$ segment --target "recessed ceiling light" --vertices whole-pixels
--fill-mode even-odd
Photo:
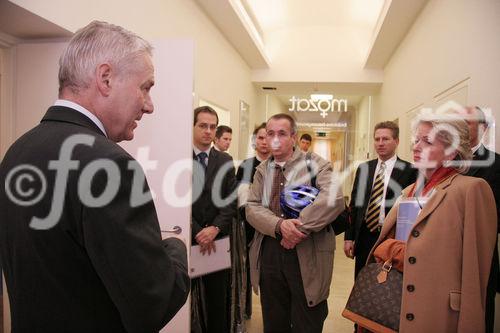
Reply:
[[[315,101],[324,100],[331,100],[333,99],[333,95],[331,94],[311,94],[311,99]]]

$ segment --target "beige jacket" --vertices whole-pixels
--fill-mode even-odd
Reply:
[[[407,241],[404,259],[403,287],[400,323],[400,332],[406,333],[437,332],[484,332],[486,290],[496,237],[496,207],[492,191],[487,183],[482,179],[458,175],[454,175],[437,186],[435,192],[421,211]],[[398,205],[395,205],[388,214],[375,248],[385,239],[394,237]],[[403,196],[407,196],[411,185],[403,191]],[[368,261],[373,261],[373,248]]]
[[[310,235],[296,247],[306,298],[309,306],[314,306],[328,298],[333,270],[333,258],[335,246],[335,236],[333,230],[325,227],[341,213],[344,208],[343,198],[340,183],[332,179],[332,168],[330,163],[317,155],[312,153],[311,163],[317,172],[316,185],[320,191],[314,203],[304,209],[301,213],[299,218],[303,224],[301,231]],[[260,249],[264,235],[275,237],[275,228],[280,217],[276,216],[268,207],[273,178],[274,163],[271,158],[258,166],[250,189],[246,211],[247,220],[256,230],[249,254],[252,286],[257,294],[260,275]],[[296,184],[305,184],[310,185],[310,178],[305,161],[305,154],[297,148],[289,161],[284,166],[285,186]]]

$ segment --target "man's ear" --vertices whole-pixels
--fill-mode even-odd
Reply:
[[[96,82],[97,88],[102,95],[106,97],[110,96],[111,88],[111,84],[112,70],[110,65],[106,63],[98,66],[96,70]]]

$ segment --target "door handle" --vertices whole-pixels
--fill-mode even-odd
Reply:
[[[176,235],[181,234],[182,230],[183,229],[179,226],[175,226],[171,229],[165,230],[161,230],[161,232],[172,233],[176,234],[178,234]]]

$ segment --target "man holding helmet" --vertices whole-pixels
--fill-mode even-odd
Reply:
[[[250,251],[251,280],[255,291],[260,290],[263,320],[265,332],[289,332],[293,326],[293,332],[322,332],[323,323],[328,313],[327,302],[333,270],[333,258],[335,246],[335,235],[329,224],[345,209],[340,184],[333,184],[331,163],[312,153],[311,160],[312,173],[316,175],[316,186],[319,191],[314,201],[302,209],[297,219],[286,215],[281,205],[287,206],[287,200],[283,200],[280,206],[280,195],[297,185],[311,185],[311,176],[306,163],[306,154],[294,148],[297,132],[296,124],[293,118],[286,114],[276,114],[268,120],[266,128],[266,140],[273,156],[260,164],[256,172],[251,186],[246,210],[247,220],[256,230]]]

